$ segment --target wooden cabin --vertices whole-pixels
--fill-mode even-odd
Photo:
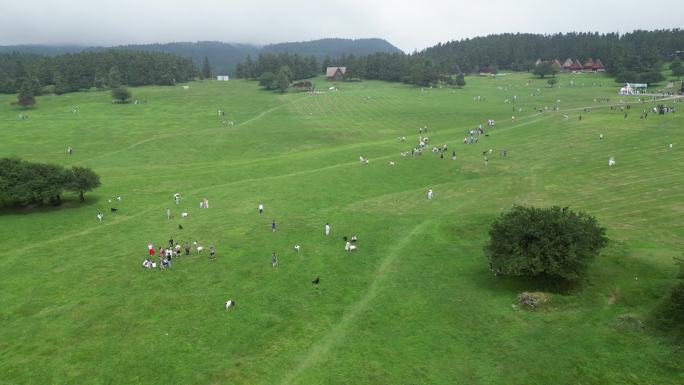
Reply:
[[[346,67],[327,67],[326,72],[326,76],[327,80],[334,81],[340,81],[344,80],[346,73]]]
[[[594,62],[592,67],[593,71],[598,72],[605,72],[605,68],[603,64],[599,58],[597,58]]]

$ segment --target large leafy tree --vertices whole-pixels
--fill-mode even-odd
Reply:
[[[113,99],[121,102],[122,103],[126,103],[129,98],[130,100],[131,96],[131,92],[126,88],[121,86],[116,88],[112,89],[112,97]]]
[[[285,92],[289,88],[293,74],[288,66],[282,66],[279,70],[275,80],[275,85],[277,89],[281,92]]]
[[[89,168],[85,167],[74,166],[65,172],[65,186],[66,190],[78,193],[80,201],[84,201],[85,197],[84,196],[85,192],[90,191],[100,186],[100,178],[96,173]]]
[[[276,78],[275,74],[271,72],[264,72],[260,77],[259,81],[259,85],[269,90],[272,89],[273,86],[275,82]]]
[[[32,163],[15,158],[1,158],[0,163],[0,204],[5,205],[23,206],[31,204],[41,204],[46,202],[57,205],[61,203],[61,198],[63,191],[72,191],[78,194],[81,201],[84,201],[84,193],[100,186],[100,180],[98,175],[88,168],[75,166],[70,169],[66,170],[61,166],[52,164]]]
[[[546,62],[538,65],[532,71],[534,75],[540,76],[541,79],[548,75],[551,75],[555,77],[555,75],[557,72],[556,70],[551,63]]]
[[[599,226],[595,218],[583,212],[576,212],[556,206],[548,208],[514,206],[510,211],[503,214],[493,223],[489,231],[490,239],[483,248],[492,269],[503,275],[549,278],[569,282],[578,281],[586,271],[589,265],[607,243],[604,228]]]

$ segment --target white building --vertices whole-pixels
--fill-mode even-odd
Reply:
[[[229,81],[229,76],[227,75],[218,75],[217,78],[218,81]]]

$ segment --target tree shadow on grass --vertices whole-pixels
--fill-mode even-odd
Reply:
[[[646,259],[630,254],[625,246],[616,242],[611,242],[607,248],[599,255],[589,268],[583,278],[575,282],[568,282],[547,277],[534,277],[497,276],[492,272],[488,270],[486,257],[482,256],[482,263],[473,267],[471,272],[467,275],[472,281],[478,287],[498,293],[508,293],[516,295],[524,291],[537,291],[563,295],[575,295],[590,292],[597,296],[601,296],[616,288],[622,291],[621,303],[630,306],[636,306],[644,301],[652,302],[662,296],[663,288],[671,284],[676,273],[676,267],[673,261],[671,274],[655,261],[651,263]]]
[[[86,196],[85,202],[81,202],[77,197],[69,197],[63,198],[60,205],[45,204],[39,205],[34,205],[34,204],[21,207],[0,207],[0,216],[13,216],[26,215],[38,213],[48,213],[56,211],[85,208],[91,208],[100,204],[101,200],[99,196],[94,195]]]
[[[574,291],[579,290],[584,286],[584,282],[579,282],[571,283],[550,278],[544,277],[539,277],[535,278],[529,277],[505,276],[497,276],[487,268],[485,260],[481,266],[473,270],[469,277],[477,287],[492,291],[498,293],[509,293],[512,295],[516,295],[524,291],[533,292],[537,291],[563,295],[572,294]]]

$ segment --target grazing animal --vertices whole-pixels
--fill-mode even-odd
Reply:
[[[294,250],[297,252],[301,251],[300,250],[300,246],[301,245],[298,244],[294,245]]]
[[[389,164],[390,166],[394,166],[395,164],[395,162],[394,161],[390,161]]]
[[[196,241],[194,241],[193,244],[195,246],[197,254],[202,253],[203,249],[203,247],[202,246],[198,245]]]
[[[320,282],[320,278],[317,276],[312,282],[313,285],[318,285]]]
[[[114,207],[110,208],[110,211],[112,212],[116,212],[119,210],[116,208],[112,208]]]
[[[186,212],[184,212],[180,215],[184,218],[188,217],[188,213]]]
[[[183,230],[183,226],[180,224],[178,224],[178,228],[181,230]]]
[[[351,244],[350,242],[346,242],[345,245],[345,251],[350,251],[348,252],[356,251],[357,247],[356,246]]]
[[[226,310],[229,310],[229,308],[234,307],[236,306],[236,302],[234,300],[230,299],[224,303],[224,306]]]

